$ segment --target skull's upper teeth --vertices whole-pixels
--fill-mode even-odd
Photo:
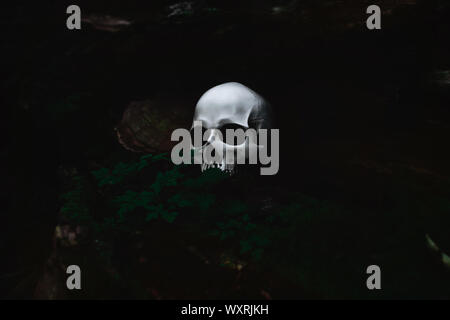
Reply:
[[[234,172],[234,164],[216,163],[209,164],[205,163],[204,162],[201,166],[201,170],[202,172],[210,168],[218,168],[223,171],[228,172],[226,173],[233,174]]]

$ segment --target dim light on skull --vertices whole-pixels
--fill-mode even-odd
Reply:
[[[202,171],[208,168],[214,167],[232,173],[236,164],[262,164],[271,166],[261,168],[261,175],[272,175],[278,173],[279,161],[279,129],[272,129],[271,107],[265,99],[244,85],[234,82],[230,82],[214,87],[203,94],[196,105],[191,130],[181,129],[174,130],[171,137],[171,141],[180,141],[172,150],[171,157],[174,164],[201,164]],[[269,133],[271,138],[269,145],[268,137]]]

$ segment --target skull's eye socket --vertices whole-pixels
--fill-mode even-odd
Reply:
[[[246,128],[240,125],[236,124],[225,124],[219,128],[221,132],[223,139],[224,142],[230,145],[239,145],[245,142],[245,134]]]
[[[207,143],[203,140],[204,134],[207,130],[205,127],[201,126],[194,126],[190,131],[192,146],[195,148],[199,148],[205,145]]]

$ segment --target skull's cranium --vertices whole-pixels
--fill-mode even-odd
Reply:
[[[227,161],[227,155],[234,154],[244,154],[246,159],[248,159],[249,152],[258,148],[256,137],[246,136],[245,141],[241,143],[232,144],[224,142],[226,129],[236,129],[240,128],[245,131],[250,128],[254,129],[257,133],[261,129],[271,129],[272,123],[271,107],[265,99],[249,88],[239,83],[233,82],[229,82],[214,87],[205,92],[198,101],[195,109],[191,131],[193,131],[195,124],[201,122],[203,130],[208,130],[207,138],[204,139],[205,143],[201,146],[193,144],[194,155],[202,152],[207,147],[217,150],[222,150],[222,160],[211,163],[202,163],[202,171],[211,167],[216,167],[224,171],[233,172],[238,159],[238,157],[234,158],[234,162]],[[245,153],[239,153],[238,150],[245,150]]]

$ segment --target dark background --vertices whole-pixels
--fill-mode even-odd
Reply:
[[[50,254],[53,232],[57,222],[58,198],[61,188],[57,168],[75,167],[82,172],[91,170],[95,162],[109,161],[127,153],[118,143],[113,130],[129,101],[157,98],[169,105],[176,98],[184,108],[193,108],[200,95],[210,87],[229,80],[241,82],[267,98],[273,104],[281,137],[280,173],[262,182],[288,190],[297,190],[312,196],[367,209],[368,216],[355,218],[350,227],[374,235],[379,229],[395,233],[396,222],[390,225],[391,217],[371,216],[371,210],[393,209],[403,184],[418,176],[423,186],[420,192],[423,196],[448,198],[449,166],[449,79],[441,83],[435,72],[449,70],[449,25],[450,8],[446,1],[267,1],[193,1],[190,13],[169,18],[171,1],[77,1],[83,17],[108,15],[132,21],[129,27],[105,30],[100,24],[83,22],[80,32],[66,29],[66,3],[60,1],[32,2],[16,1],[1,10],[2,42],[2,136],[4,140],[1,155],[3,164],[2,221],[1,295],[6,297],[31,298],[40,267]],[[443,223],[440,217],[425,219],[417,234],[431,233],[444,251],[450,252],[447,215]],[[449,298],[447,287],[442,282],[447,274],[442,269],[415,291],[412,297]],[[376,3],[383,9],[382,30],[369,31],[365,26],[366,7]],[[84,107],[62,112],[52,106],[81,102]],[[401,290],[392,297],[411,297]],[[434,274],[434,265],[420,269]]]

